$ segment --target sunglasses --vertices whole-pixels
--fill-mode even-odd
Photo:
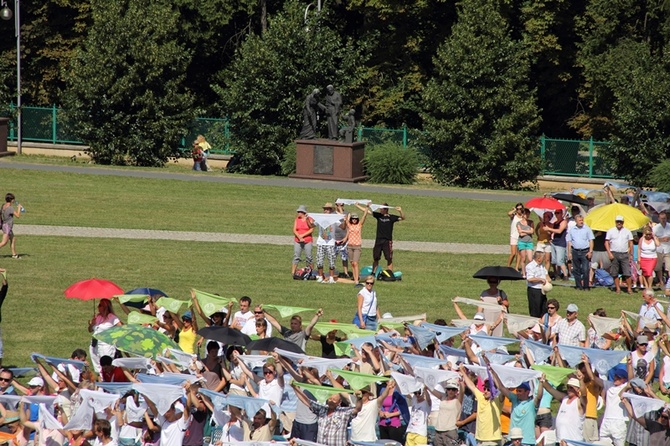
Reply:
[[[265,375],[270,374],[274,374],[274,371],[270,370],[263,370],[263,372]]]
[[[254,311],[254,314],[263,314],[263,311]]]
[[[0,377],[0,381],[7,382],[9,382],[13,379],[9,378],[4,378]]]
[[[374,282],[365,282],[366,285],[374,285]]]
[[[566,311],[566,314],[571,315],[569,314],[573,314],[576,312]]]
[[[549,306],[546,308],[551,309],[556,309],[556,307],[554,306]]]

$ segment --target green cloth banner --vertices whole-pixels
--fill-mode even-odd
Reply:
[[[155,302],[159,307],[163,307],[173,313],[179,313],[183,305],[187,307],[190,303],[189,301],[185,301],[167,297],[161,297]]]
[[[200,307],[204,314],[208,317],[226,307],[229,302],[236,302],[235,298],[228,298],[197,290],[193,289],[195,295]]]
[[[371,384],[381,381],[387,381],[391,378],[384,376],[379,376],[356,372],[346,371],[344,370],[331,368],[330,370],[334,375],[342,376],[347,382],[352,389],[357,390],[361,389]]]
[[[148,315],[138,312],[132,312],[128,315],[127,324],[152,324],[158,320],[156,316]]]
[[[333,344],[335,352],[338,357],[343,356],[345,356],[352,357],[353,353],[353,349],[351,348],[351,344],[347,341],[342,341],[340,342],[336,342]]]
[[[574,369],[553,366],[547,365],[537,365],[533,364],[535,365],[531,365],[531,369],[544,373],[546,377],[547,381],[555,387],[559,386],[570,374],[575,373]]]
[[[317,323],[314,328],[316,330],[320,333],[324,335],[328,333],[333,330],[338,330],[346,334],[350,338],[356,338],[366,336],[374,335],[376,332],[369,330],[365,330],[358,328],[355,324],[337,323],[323,322],[321,323]],[[304,326],[308,325],[308,323],[303,323]]]
[[[295,307],[269,304],[264,304],[262,308],[266,309],[268,308],[277,310],[282,318],[290,317],[298,313],[305,312],[309,311],[316,312],[316,310],[311,308]]]
[[[318,402],[324,404],[331,395],[342,393],[348,393],[353,394],[355,391],[351,389],[336,388],[310,384],[295,382],[296,386],[308,391],[316,398]]]
[[[120,303],[124,304],[128,302],[138,303],[143,302],[144,302],[150,297],[147,295],[131,294],[129,295],[119,295],[113,296],[117,298],[118,298]]]

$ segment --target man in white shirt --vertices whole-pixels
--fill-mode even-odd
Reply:
[[[608,230],[606,234],[605,247],[611,262],[611,266],[610,273],[614,279],[617,294],[621,294],[619,274],[621,273],[626,282],[628,294],[632,294],[632,288],[630,264],[633,257],[633,237],[631,231],[624,227],[624,217],[620,215],[615,217],[615,227]]]
[[[620,397],[620,394],[627,384],[627,378],[616,374],[613,383],[606,391],[605,396],[605,409],[600,429],[600,440],[609,437],[615,446],[624,446],[627,429],[627,425],[628,417]]]
[[[657,300],[654,295],[654,291],[650,289],[644,291],[643,298],[644,303],[641,306],[638,314],[642,316],[638,322],[637,330],[638,334],[643,332],[646,324],[651,320],[656,321],[658,324],[662,319],[661,315],[664,311],[663,307]]]
[[[232,319],[231,324],[231,328],[240,330],[245,326],[246,322],[253,318],[254,314],[250,311],[251,298],[244,296],[239,299],[240,310],[235,313]]]
[[[547,310],[547,299],[542,290],[543,285],[552,282],[546,269],[543,264],[544,252],[538,250],[534,255],[533,261],[527,264],[525,269],[527,284],[527,296],[529,308],[529,315],[535,317],[540,318]]]
[[[667,220],[667,211],[664,210],[659,213],[659,223],[654,226],[652,230],[655,237],[659,238],[660,245],[657,249],[657,253],[658,259],[655,270],[657,280],[663,285],[663,270],[667,271],[670,267],[670,224]]]

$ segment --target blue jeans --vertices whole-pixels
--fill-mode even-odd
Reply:
[[[572,254],[573,274],[577,289],[589,289],[589,261],[586,256],[588,252],[588,248],[584,249],[574,249],[573,247],[571,254]]]
[[[365,321],[365,329],[367,330],[371,330],[376,331],[377,327],[377,319],[376,315],[374,316],[364,315]]]

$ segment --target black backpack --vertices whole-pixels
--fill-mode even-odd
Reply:
[[[397,279],[392,270],[388,269],[384,270],[382,270],[378,275],[378,280],[380,280],[388,282],[393,282],[397,280]]]

